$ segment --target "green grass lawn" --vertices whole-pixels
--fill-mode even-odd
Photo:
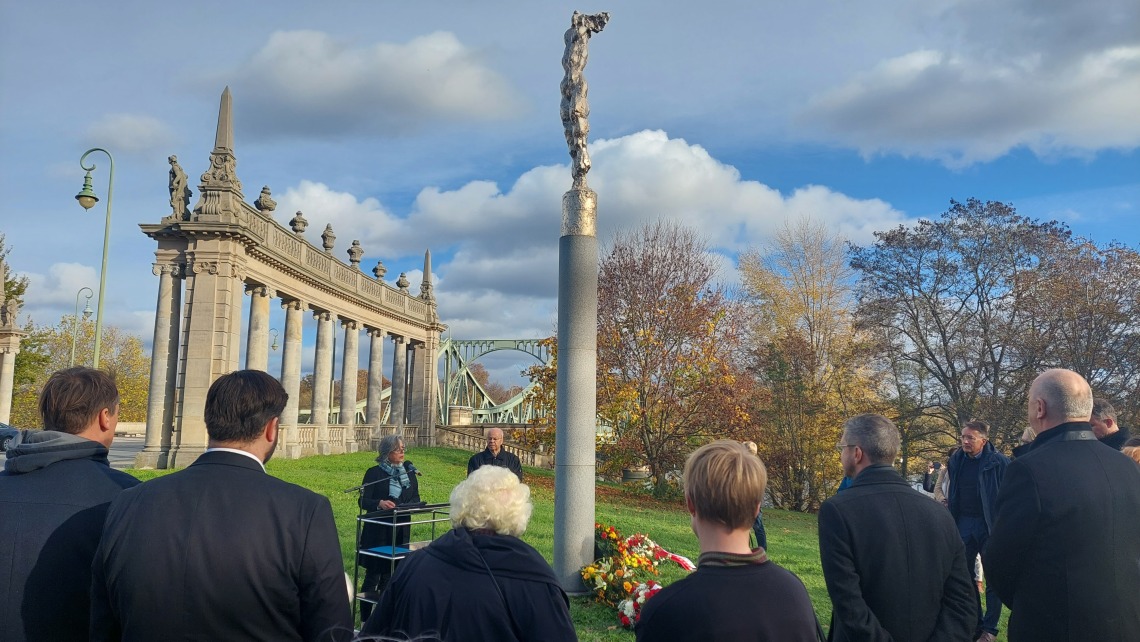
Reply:
[[[360,484],[365,471],[374,464],[375,453],[368,452],[294,460],[274,459],[267,466],[271,474],[324,495],[330,499],[337,524],[346,571],[351,575],[354,569],[355,519],[358,513],[355,493],[343,493],[344,489]],[[666,549],[696,561],[699,551],[696,540],[690,529],[689,518],[681,503],[661,502],[619,486],[599,483],[596,508],[596,520],[616,527],[622,534],[645,533]],[[819,562],[816,516],[779,510],[766,510],[764,514],[771,559],[797,575],[805,584],[820,620],[826,629],[832,613]],[[421,498],[428,503],[447,502],[451,489],[466,477],[466,462],[472,453],[448,448],[415,448],[406,454],[424,474],[419,480]],[[531,486],[534,512],[524,539],[551,561],[553,557],[553,524],[554,520],[553,471],[526,468],[527,479]],[[632,641],[634,636],[619,625],[614,609],[594,603],[589,597],[571,597],[571,612],[579,639],[583,641]],[[672,564],[661,565],[660,583],[667,584],[687,574]],[[161,475],[169,471],[129,470],[142,481]],[[1000,640],[1004,640],[1006,610],[1003,614]],[[413,539],[428,539],[426,534],[413,533]]]

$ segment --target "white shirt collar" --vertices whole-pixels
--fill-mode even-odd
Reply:
[[[237,449],[217,447],[209,448],[204,452],[225,452],[243,455],[252,459],[257,462],[264,472],[266,470],[263,462],[253,454],[247,451]]]

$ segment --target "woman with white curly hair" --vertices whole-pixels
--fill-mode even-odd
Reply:
[[[535,549],[518,538],[526,528],[533,509],[529,488],[507,469],[488,466],[477,469],[451,492],[451,518],[454,528],[422,550],[409,556],[397,571],[361,632],[363,636],[405,637],[415,639],[428,637],[449,640],[576,640],[567,598],[548,563]]]

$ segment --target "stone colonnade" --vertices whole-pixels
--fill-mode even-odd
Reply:
[[[294,459],[303,455],[299,437],[300,392],[304,311],[311,310],[318,327],[314,358],[314,382],[329,382],[333,371],[333,335],[337,320],[343,333],[340,371],[339,425],[344,427],[338,439],[331,438],[329,417],[333,402],[329,385],[313,385],[310,422],[316,433],[316,454],[336,454],[355,450],[354,429],[356,424],[358,355],[361,330],[367,333],[369,346],[366,423],[372,427],[381,423],[384,339],[391,336],[395,346],[392,357],[392,391],[388,423],[399,427],[407,423],[421,424],[424,408],[434,403],[434,389],[424,385],[424,376],[435,377],[434,368],[422,366],[436,361],[427,343],[397,334],[361,320],[344,318],[258,283],[241,282],[244,288],[224,288],[249,295],[245,369],[268,370],[270,300],[278,297],[286,315],[280,379],[290,398],[282,417],[282,438],[276,455]],[[184,415],[186,395],[176,396],[179,361],[187,362],[186,353],[194,349],[191,313],[182,314],[182,291],[194,287],[179,276],[186,273],[184,265],[156,263],[153,270],[159,279],[145,444],[136,465],[159,468],[185,465],[205,449],[204,425]],[[229,371],[238,369],[236,348],[225,352]],[[184,379],[184,388],[208,388],[210,382],[192,382]],[[241,319],[235,315],[230,325],[238,327]]]
[[[379,261],[369,277],[359,269],[364,250],[356,240],[348,250],[349,265],[334,258],[335,234],[327,225],[319,248],[303,237],[309,222],[298,211],[287,228],[272,217],[276,204],[266,186],[253,206],[245,202],[236,172],[231,96],[228,88],[222,93],[214,148],[198,188],[200,199],[191,210],[187,198],[171,198],[172,212],[156,224],[140,224],[141,231],[158,243],[154,273],[159,278],[145,446],[135,462],[140,467],[184,467],[206,450],[208,438],[203,415],[208,389],[218,377],[241,368],[243,296],[250,294],[244,368],[265,370],[268,365],[270,300],[278,297],[285,312],[284,346],[280,379],[290,398],[283,413],[277,455],[300,457],[308,448],[319,454],[345,452],[361,437],[355,428],[356,388],[360,331],[367,331],[370,343],[367,423],[375,428],[380,421],[384,337],[392,335],[394,344],[390,424],[414,424],[430,443],[435,418],[437,381],[434,364],[441,330],[431,284],[430,252],[426,253],[419,297],[411,295],[403,273],[394,287],[381,280],[386,270]],[[317,326],[310,425],[299,423],[304,312],[312,312]],[[342,329],[340,423],[330,427],[329,417],[333,404],[326,382],[334,375],[334,333]],[[184,172],[171,155],[171,194],[182,195],[185,190]]]

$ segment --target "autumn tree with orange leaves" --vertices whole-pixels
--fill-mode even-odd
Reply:
[[[740,317],[721,285],[715,284],[716,265],[704,242],[693,230],[671,223],[656,223],[632,232],[618,234],[600,266],[598,313],[598,410],[600,420],[613,427],[614,443],[600,446],[610,473],[627,466],[648,465],[658,496],[668,491],[668,474],[680,469],[691,450],[713,438],[737,436],[748,422],[749,378],[740,376],[733,360],[739,345]]]

